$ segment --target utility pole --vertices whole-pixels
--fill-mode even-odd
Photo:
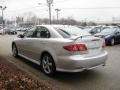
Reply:
[[[8,7],[4,6],[5,7],[1,6],[0,7],[2,11],[2,26],[4,30],[4,25],[5,27],[4,23],[5,25],[4,18],[4,10]],[[3,31],[3,32],[4,32],[5,31]]]
[[[52,22],[51,17],[51,6],[53,2],[53,0],[47,0],[47,2],[49,10],[49,24],[52,24],[51,20]]]
[[[61,11],[61,9],[55,9],[55,10],[57,14],[57,23],[59,19],[59,11]]]

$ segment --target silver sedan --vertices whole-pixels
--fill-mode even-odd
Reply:
[[[79,72],[85,70],[89,70],[99,66],[105,66],[106,61],[108,54],[104,49],[105,47],[105,43],[103,39],[96,37],[93,36],[86,32],[85,32],[78,28],[74,26],[58,25],[38,25],[25,32],[23,35],[19,35],[17,39],[12,42],[12,48],[13,56],[15,57],[20,56],[37,64],[40,65],[44,73],[48,75],[53,75],[56,71],[69,72]]]

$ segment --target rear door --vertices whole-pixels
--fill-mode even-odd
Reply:
[[[31,40],[32,42],[28,44],[30,45],[28,51],[29,49],[29,57],[35,60],[39,61],[40,59],[40,55],[42,51],[42,50],[45,46],[47,42],[45,41],[49,39],[47,38],[50,38],[50,34],[49,30],[45,27],[41,26],[38,26],[36,29],[32,39]]]

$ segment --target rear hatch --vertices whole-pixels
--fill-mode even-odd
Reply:
[[[86,53],[82,54],[84,55],[82,56],[89,57],[95,56],[101,54],[103,50],[104,40],[100,38],[92,36],[85,36],[81,37],[76,40],[75,41],[76,44],[80,44],[78,43],[82,44],[81,43],[86,45],[87,49]]]

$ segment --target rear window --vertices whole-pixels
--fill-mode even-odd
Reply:
[[[83,36],[90,35],[88,32],[84,31],[77,27],[73,26],[68,26],[66,27],[54,27],[60,35],[64,37],[65,38],[69,38],[73,36]]]
[[[111,33],[115,32],[118,28],[109,28],[102,30],[101,33],[109,33],[107,32]]]
[[[70,34],[63,29],[57,28],[56,28],[58,33],[65,38],[70,38],[72,36]]]

